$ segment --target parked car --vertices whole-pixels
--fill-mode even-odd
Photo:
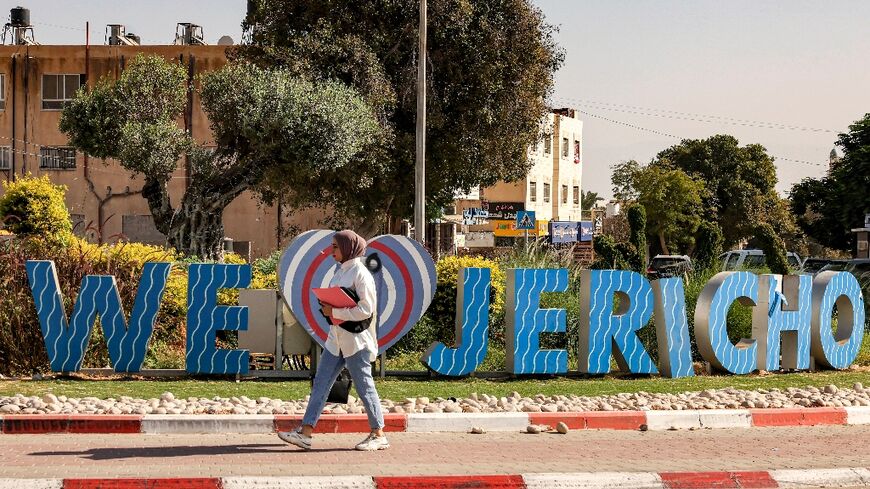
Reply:
[[[656,255],[651,261],[648,267],[647,273],[650,280],[660,279],[658,278],[677,277],[684,276],[693,271],[692,261],[687,255]]]
[[[865,304],[870,302],[870,259],[854,259],[850,260],[842,260],[827,265],[820,270],[820,272],[827,271],[846,271],[853,274],[856,278],[861,286],[865,301]]]
[[[820,271],[826,266],[830,264],[841,263],[845,261],[843,260],[826,258],[820,258],[812,257],[804,260],[801,272],[805,273],[816,274]]]
[[[766,258],[762,250],[754,249],[747,249],[743,250],[734,250],[724,253],[718,257],[722,265],[722,271],[758,268],[762,268],[766,266]],[[795,253],[791,252],[787,252],[787,261],[790,268],[797,270],[801,269],[802,265],[802,259]]]

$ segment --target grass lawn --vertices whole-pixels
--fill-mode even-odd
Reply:
[[[376,379],[381,397],[398,400],[408,397],[426,396],[431,398],[466,397],[473,392],[504,396],[516,391],[525,396],[533,396],[537,394],[594,396],[627,392],[675,393],[732,387],[742,389],[761,389],[833,385],[851,388],[855,382],[870,384],[870,370],[866,367],[855,367],[846,371],[828,371],[812,373],[799,373],[734,376],[701,376],[679,379],[668,379],[656,377],[640,378],[609,376],[598,378],[572,378],[489,380],[470,378],[455,380],[423,380]],[[140,398],[158,397],[161,393],[169,391],[177,397],[222,397],[245,396],[251,398],[264,397],[286,399],[301,399],[310,392],[309,381],[203,380],[65,380],[18,381],[8,380],[0,381],[0,396],[11,396],[19,393],[28,396],[50,393],[75,397],[117,398],[121,396]]]

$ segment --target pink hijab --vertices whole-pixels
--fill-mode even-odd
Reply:
[[[351,230],[343,230],[335,234],[334,238],[338,246],[342,256],[342,263],[343,263],[356,258],[361,257],[365,254],[366,246],[366,240]]]

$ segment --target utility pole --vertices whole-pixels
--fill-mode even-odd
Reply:
[[[415,181],[415,196],[414,215],[415,237],[418,242],[425,245],[426,229],[425,198],[425,162],[426,140],[426,75],[427,53],[427,0],[420,0],[419,43],[417,89],[416,152]]]

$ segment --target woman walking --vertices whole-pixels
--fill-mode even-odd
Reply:
[[[332,256],[339,264],[330,283],[331,287],[351,288],[359,297],[356,307],[338,309],[322,303],[322,310],[325,315],[343,321],[355,322],[356,328],[348,328],[358,332],[352,332],[338,325],[331,325],[328,336],[315,377],[307,408],[300,428],[294,431],[277,433],[280,439],[306,450],[311,448],[312,434],[324,407],[329,393],[344,366],[350,373],[357,392],[365,408],[371,430],[370,434],[356,446],[356,450],[375,451],[389,448],[389,443],[383,432],[384,422],[380,401],[371,372],[371,363],[377,358],[378,346],[375,328],[377,301],[374,279],[363,260],[367,242],[350,229],[335,233],[332,243]]]

